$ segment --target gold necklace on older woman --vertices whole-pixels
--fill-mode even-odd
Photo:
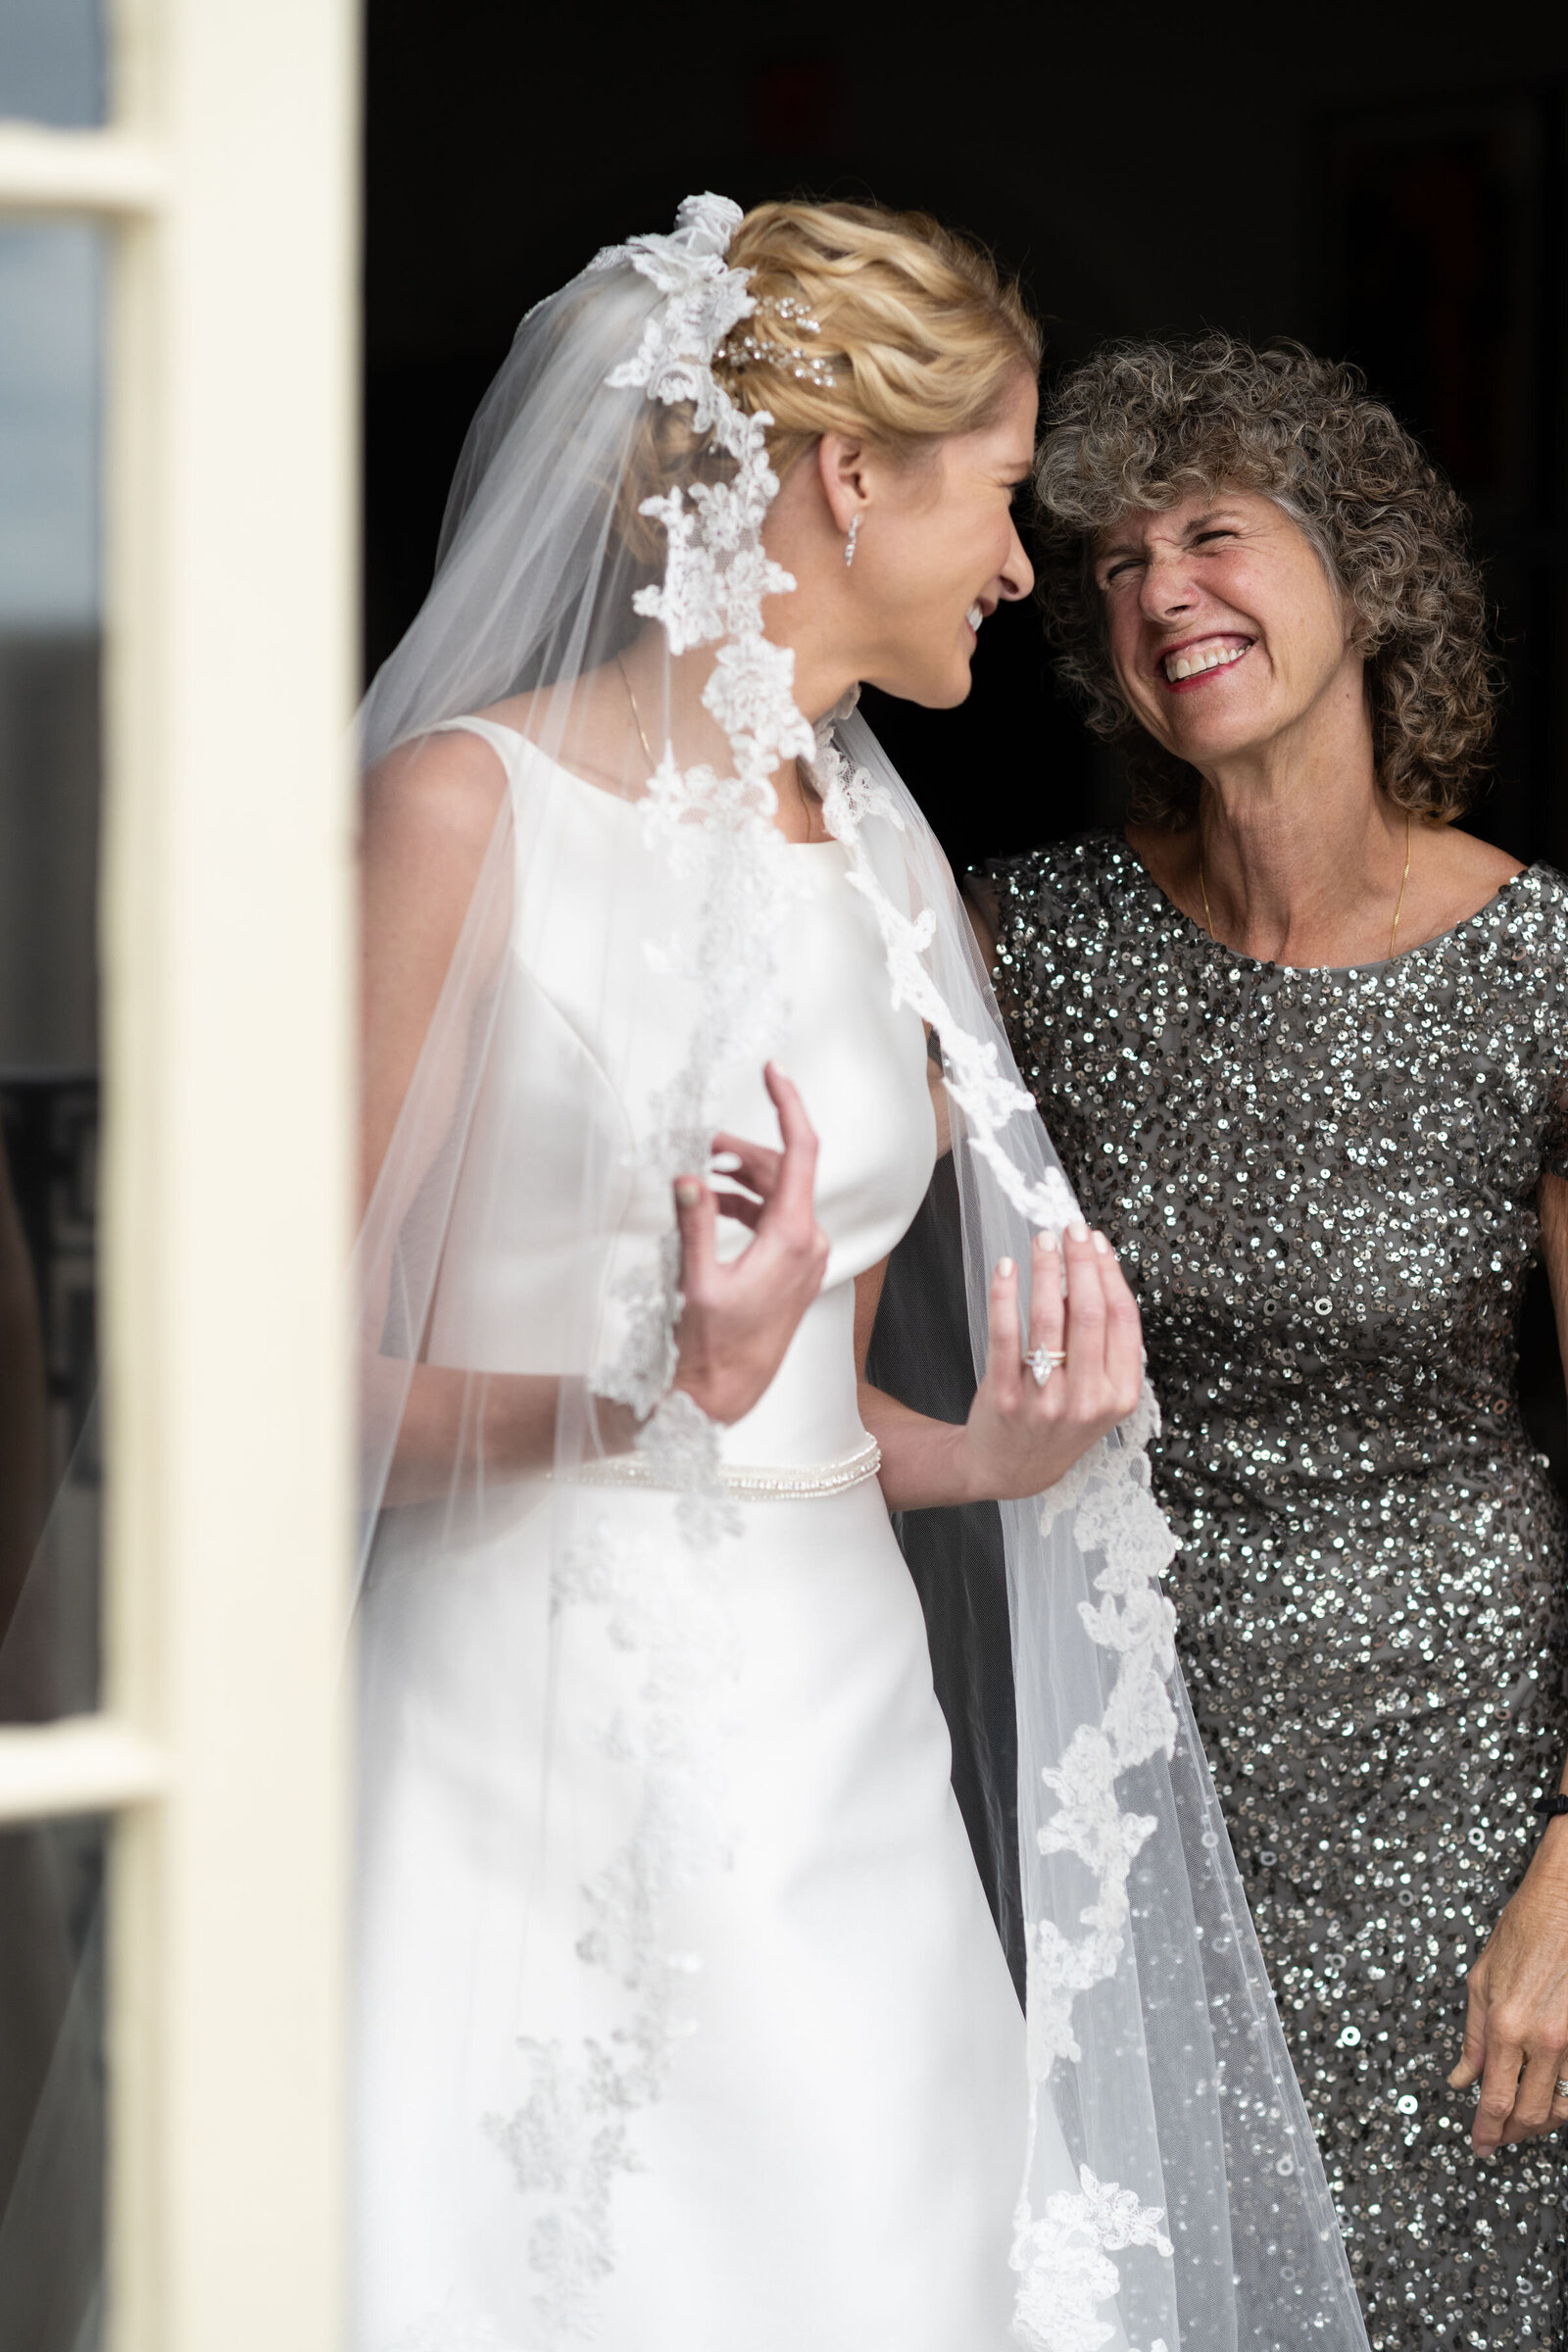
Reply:
[[[1411,814],[1407,809],[1405,829],[1405,853],[1402,876],[1391,929],[1388,956],[1392,961],[1396,952],[1396,937],[1410,867],[1411,842]],[[1209,909],[1203,855],[1200,846],[1199,876],[1203,909],[1205,929],[1212,942],[1215,938]]]

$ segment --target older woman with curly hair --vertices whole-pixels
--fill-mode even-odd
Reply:
[[[1544,2137],[1568,2121],[1568,1821],[1546,1810],[1568,1748],[1565,1515],[1519,1415],[1516,1347],[1524,1277],[1544,1249],[1560,1322],[1568,1315],[1568,884],[1458,829],[1486,755],[1495,691],[1483,594],[1454,492],[1355,372],[1289,345],[1260,351],[1218,337],[1104,349],[1060,385],[1038,466],[1048,626],[1095,732],[1127,747],[1137,786],[1132,822],[992,867],[988,903],[1016,1052],[1091,1219],[1110,1235],[1140,1296],[1152,1372],[1166,1416],[1153,1475],[1183,1544],[1175,1590],[1186,1671],[1379,2350],[1568,2344],[1561,2143]]]

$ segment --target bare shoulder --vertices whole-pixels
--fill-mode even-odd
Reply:
[[[1207,930],[1210,922],[1204,905],[1200,834],[1196,825],[1175,826],[1128,824],[1124,836],[1126,847],[1164,898],[1192,922]]]
[[[1152,824],[1128,823],[1124,837],[1128,848],[1160,889],[1179,904],[1191,873],[1196,871],[1198,835],[1195,827],[1178,828]]]
[[[1513,856],[1451,825],[1418,823],[1412,828],[1408,879],[1404,889],[1401,940],[1410,947],[1442,937],[1477,916],[1524,868]]]
[[[1525,870],[1522,861],[1502,850],[1451,825],[1425,829],[1436,870],[1459,888],[1475,891],[1483,901]]]
[[[637,716],[629,700],[624,670],[612,663],[601,663],[597,668],[508,698],[486,709],[480,715],[507,727],[548,751],[550,758],[576,776],[619,797],[634,797],[632,785],[639,791],[648,767],[638,760]]]
[[[1129,821],[1124,828],[1126,841],[1137,857],[1152,867],[1169,855],[1171,843],[1177,838],[1171,828]]]
[[[453,730],[422,737],[390,753],[366,778],[361,858],[361,947],[367,981],[414,1001],[433,1004],[506,818],[508,774],[496,750],[471,732]],[[489,897],[497,921],[502,902],[492,890]]]
[[[365,790],[366,854],[372,858],[392,855],[463,862],[482,854],[492,836],[507,790],[507,771],[497,752],[488,742],[466,729],[435,732],[394,749],[367,774]]]

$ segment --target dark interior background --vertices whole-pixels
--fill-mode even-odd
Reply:
[[[1191,19],[1150,6],[1000,5],[952,17],[859,5],[687,15],[600,5],[587,16],[487,0],[369,0],[368,20],[366,344],[366,656],[368,672],[388,653],[424,593],[448,478],[466,424],[522,312],[605,244],[670,221],[681,195],[708,186],[747,203],[787,193],[861,197],[927,209],[982,237],[1017,272],[1048,326],[1051,370],[1069,365],[1103,336],[1222,326],[1258,340],[1285,333],[1356,360],[1470,500],[1511,680],[1494,779],[1471,822],[1516,855],[1568,865],[1565,742],[1564,293],[1568,291],[1568,13],[1505,1],[1483,11],[1448,0],[1322,0],[1313,10]],[[983,634],[969,705],[937,714],[876,699],[874,721],[957,864],[1118,819],[1121,779],[1054,692],[1031,608],[1002,612]],[[1562,1464],[1564,1428],[1546,1303],[1529,1303],[1526,1383],[1533,1418]]]

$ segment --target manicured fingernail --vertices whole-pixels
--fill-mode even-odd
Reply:
[[[997,1274],[1003,1277],[1010,1277],[1015,1271],[1014,1261],[1009,1257],[1004,1256],[998,1261]]]
[[[1077,1243],[1084,1243],[1088,1238],[1088,1226],[1081,1220],[1072,1223],[1067,1229],[1068,1238]]]
[[[1106,1237],[1102,1232],[1096,1230],[1091,1237],[1095,1249],[1102,1254],[1108,1254],[1110,1250],[1110,1246]]]
[[[731,1174],[736,1172],[742,1167],[742,1161],[739,1155],[731,1152],[718,1152],[711,1155],[709,1164],[711,1171],[722,1174]]]
[[[674,1189],[676,1200],[682,1207],[689,1207],[696,1205],[701,1199],[702,1187],[696,1180],[689,1177],[676,1178]]]
[[[1059,1246],[1058,1236],[1054,1229],[1046,1229],[1036,1237],[1041,1247],[1050,1251],[1055,1251]]]

